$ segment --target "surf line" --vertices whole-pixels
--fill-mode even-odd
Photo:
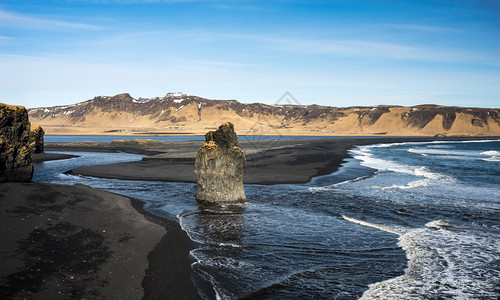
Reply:
[[[386,225],[377,224],[345,216],[346,215],[341,215],[342,218],[347,221],[360,225],[370,227],[384,231],[395,234],[399,236],[401,236],[408,231],[402,228],[386,226]]]

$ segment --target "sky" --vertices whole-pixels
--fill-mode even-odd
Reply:
[[[53,106],[77,103],[102,95],[111,96],[121,93],[130,93],[133,97],[151,98],[178,91],[211,99],[235,99],[241,102],[275,104],[287,91],[302,105],[316,104],[341,107],[350,106],[439,104],[440,105],[500,108],[500,0],[424,0],[416,1],[394,0],[308,0],[239,0],[0,0],[0,102],[31,107]]]

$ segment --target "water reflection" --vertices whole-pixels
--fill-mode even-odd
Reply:
[[[200,210],[195,220],[200,231],[208,235],[210,240],[218,244],[226,244],[241,245],[242,241],[242,236],[244,229],[244,218],[241,214],[246,210],[246,205],[217,205],[215,206],[200,206]]]

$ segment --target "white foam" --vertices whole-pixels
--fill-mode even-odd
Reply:
[[[352,153],[357,154],[354,158],[361,160],[361,165],[379,170],[380,171],[391,171],[401,173],[408,174],[420,177],[425,177],[431,179],[441,179],[447,176],[437,173],[431,172],[427,167],[423,166],[415,166],[399,164],[392,161],[379,158],[374,158],[372,154],[366,151],[368,149],[361,149],[358,151],[352,151]]]
[[[370,227],[384,231],[398,235],[402,235],[405,231],[403,228],[387,226],[385,225],[377,224],[357,219],[345,216],[346,215],[341,215],[341,217],[347,221],[360,225],[368,227]]]
[[[211,257],[203,255],[198,255],[198,257],[203,259],[197,259],[201,261],[204,266],[214,267],[218,269],[223,269],[236,270],[244,268],[249,268],[251,269],[256,267],[250,263],[230,257],[216,256]],[[194,252],[196,251],[191,251]]]
[[[493,142],[499,142],[500,140],[500,139],[496,139],[498,140],[476,140],[462,141],[456,142],[459,143],[476,143]],[[451,143],[453,142],[448,142]]]
[[[409,148],[407,151],[411,153],[415,153],[425,155],[425,154],[429,155],[441,155],[460,156],[471,156],[475,154],[473,151],[458,151],[441,149],[437,149],[419,148]]]
[[[237,244],[229,243],[218,243],[219,246],[231,247],[236,248],[241,248],[242,246]]]
[[[355,159],[361,160],[360,165],[376,169],[380,172],[387,172],[387,171],[405,174],[417,177],[424,177],[424,179],[413,180],[406,184],[402,185],[395,184],[390,186],[374,186],[375,188],[384,189],[408,189],[428,186],[442,181],[451,182],[455,182],[455,178],[438,173],[430,171],[426,166],[415,166],[396,163],[396,162],[379,158],[375,158],[371,152],[373,148],[391,146],[396,144],[382,144],[378,145],[362,146],[351,151]]]
[[[442,141],[420,142],[409,142],[389,143],[377,144],[373,145],[361,146],[358,148],[365,148],[369,149],[374,148],[383,148],[395,146],[414,145],[433,145],[430,147],[441,147],[446,146],[449,144],[470,143],[477,143],[496,142],[500,142],[500,138],[496,140],[475,140],[453,141]]]
[[[441,298],[446,296],[452,299],[475,299],[484,298],[493,299],[498,296],[495,291],[497,291],[496,282],[500,272],[491,266],[500,255],[500,250],[497,242],[494,237],[475,235],[469,232],[442,229],[451,225],[441,219],[426,224],[427,228],[421,228],[410,231],[400,237],[399,246],[407,252],[408,265],[404,275],[381,282],[370,285],[368,290],[364,293],[361,299],[421,299],[422,295],[426,295],[430,298]]]
[[[454,146],[447,144],[449,145],[443,144],[431,144],[427,145],[427,148],[442,149],[447,149],[454,148]]]
[[[179,224],[182,230],[186,232],[186,233],[190,239],[191,240],[197,243],[202,244],[206,242],[200,234],[191,230],[189,230],[188,225],[190,225],[185,223],[188,221],[185,216],[181,215],[186,213],[184,212],[181,213],[176,215],[177,219],[179,220]]]
[[[430,148],[432,149],[426,148],[411,148],[406,151],[411,153],[415,153],[420,154],[423,156],[430,156],[428,155],[439,156],[445,158],[462,159],[460,158],[473,159],[480,159],[486,161],[493,161],[495,162],[500,161],[500,152],[495,150],[486,151],[482,152],[476,151],[461,151],[440,149]],[[492,156],[487,159],[481,156]],[[473,142],[472,140],[467,142]]]
[[[500,152],[499,151],[491,150],[489,151],[482,152],[479,154],[483,155],[488,156],[500,156]]]
[[[426,177],[426,178],[435,180],[447,178],[448,177],[444,175],[439,173],[429,171],[429,170],[427,167],[423,166],[419,167],[416,167],[413,171],[414,175],[422,177]]]
[[[312,193],[324,191],[330,191],[335,188],[339,186],[355,182],[360,181],[367,178],[367,176],[361,176],[363,177],[354,178],[356,179],[347,180],[337,183],[328,186],[312,187],[308,188],[308,191],[312,192]]]
[[[449,223],[443,220],[438,220],[430,222],[429,222],[425,224],[426,227],[433,228],[444,228],[451,227],[453,226]]]
[[[382,186],[373,186],[376,188],[383,189],[381,190],[392,189],[411,189],[415,188],[424,187],[431,185],[432,181],[429,179],[421,179],[423,180],[418,180],[407,183],[409,184],[403,185],[394,185],[386,187]]]
[[[492,150],[488,151],[482,152],[479,154],[486,156],[492,156],[488,158],[482,158],[483,161],[500,162],[500,152],[495,150]]]
[[[493,156],[495,157],[485,158],[481,159],[484,161],[499,162],[500,162],[500,157],[499,157]]]

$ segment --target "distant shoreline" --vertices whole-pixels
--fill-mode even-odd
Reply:
[[[295,133],[283,132],[251,134],[246,134],[249,132],[242,132],[236,131],[238,136],[302,136],[323,138],[334,137],[362,137],[385,138],[398,138],[415,137],[438,138],[468,138],[491,137],[495,137],[497,136],[481,135],[429,135],[425,134],[419,135],[403,135],[371,134],[367,133],[357,134],[346,134],[320,133],[312,134],[300,132]],[[45,136],[112,136],[135,137],[147,137],[170,136],[204,136],[209,129],[197,132],[163,132],[159,133],[155,132],[128,133],[114,132],[109,133],[95,132],[85,132],[87,133],[74,132],[60,133],[46,132]]]

